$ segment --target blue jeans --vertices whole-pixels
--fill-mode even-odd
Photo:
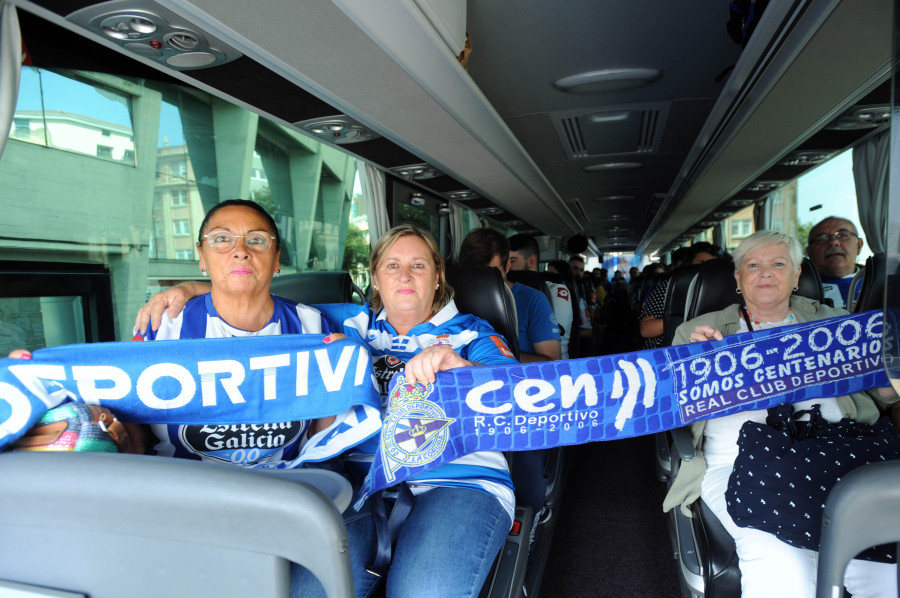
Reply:
[[[478,595],[511,527],[509,516],[496,498],[487,493],[467,488],[438,487],[417,496],[414,505],[401,530],[387,576],[386,597],[458,597]],[[350,507],[343,514],[348,533],[356,597],[367,597],[377,587],[379,579],[366,571],[366,565],[374,560],[377,543],[371,512],[367,503],[358,513]],[[304,568],[292,564],[291,595],[297,597],[325,595],[315,577]]]

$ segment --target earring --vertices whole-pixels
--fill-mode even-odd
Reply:
[[[799,289],[799,285],[797,286],[792,290],[795,292],[797,292]]]
[[[738,286],[736,289],[736,293],[739,294],[743,293],[742,292],[740,288]]]
[[[207,277],[208,275],[208,273],[206,269],[201,269],[202,276]]]

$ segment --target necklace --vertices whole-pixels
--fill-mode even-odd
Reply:
[[[745,304],[744,309],[748,317],[752,320],[754,325],[760,325],[761,321],[753,316],[753,315],[747,306]],[[786,318],[790,324],[794,319],[793,310],[792,312],[792,307],[789,307],[789,312]]]
[[[253,331],[249,331],[251,336],[257,336],[265,327],[268,322],[269,318],[269,310],[271,306],[267,305],[262,322],[262,324],[257,330]]]
[[[265,328],[267,323],[268,323],[270,314],[269,310],[274,306],[272,305],[267,305],[262,322],[261,326],[257,330],[253,331],[249,330],[245,331],[251,336],[257,336]],[[224,323],[233,328],[238,328],[227,322],[219,313],[218,310],[216,310],[217,315]],[[213,309],[215,309],[215,304],[213,304]]]

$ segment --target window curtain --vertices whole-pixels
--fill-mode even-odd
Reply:
[[[0,126],[3,133],[0,139],[0,156],[5,147],[14,116],[17,99],[22,61],[22,45],[20,29],[15,6],[8,2],[0,0]]]
[[[885,251],[885,241],[887,237],[888,225],[887,211],[889,200],[890,131],[886,129],[853,149],[853,172],[856,190],[859,216],[866,242],[872,253],[881,253]]]
[[[382,171],[367,163],[360,161],[358,171],[361,185],[369,218],[369,233],[372,245],[391,228],[388,214],[387,205],[385,175]]]
[[[477,228],[481,228],[481,222],[477,213],[470,209],[466,208],[459,204],[451,202],[450,207],[450,227],[453,247],[452,250],[452,258],[455,263],[458,259],[460,245],[468,233]]]

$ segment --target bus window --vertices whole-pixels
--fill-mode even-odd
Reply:
[[[838,155],[805,174],[782,191],[790,194],[792,186],[796,197],[796,235],[805,248],[809,232],[816,223],[829,216],[838,216],[852,222],[861,236],[865,237],[858,213],[856,191],[852,166],[852,151],[848,150]],[[864,242],[857,259],[858,264],[863,264],[872,253],[868,243]]]
[[[152,293],[178,282],[198,278],[196,235],[204,214],[213,204],[228,198],[253,198],[274,216],[282,237],[282,270],[287,273],[305,270],[342,270],[357,166],[353,156],[203,92],[170,82],[128,79],[107,74],[23,67],[21,92],[0,167],[0,184],[6,191],[5,231],[16,231],[0,238],[0,260],[75,262],[109,267],[118,338],[130,338],[133,313]],[[353,259],[357,271],[365,260]]]

